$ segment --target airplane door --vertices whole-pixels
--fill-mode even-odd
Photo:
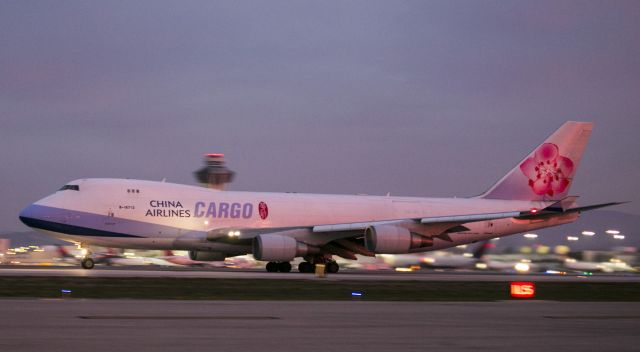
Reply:
[[[115,215],[113,209],[110,207],[108,210],[104,220],[106,221],[104,222],[106,226],[112,226],[116,225]]]

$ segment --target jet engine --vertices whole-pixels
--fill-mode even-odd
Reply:
[[[193,250],[189,251],[189,257],[191,260],[198,261],[224,261],[227,256],[223,253],[218,252],[198,251]]]
[[[397,254],[408,253],[410,249],[433,246],[433,239],[422,236],[411,232],[407,229],[403,227],[392,225],[375,225],[368,227],[365,231],[365,246],[370,251],[381,254]]]
[[[257,260],[273,262],[287,262],[292,260],[298,256],[303,256],[309,253],[309,247],[305,244],[297,241],[291,237],[278,234],[263,234],[255,237],[253,241],[253,255]]]

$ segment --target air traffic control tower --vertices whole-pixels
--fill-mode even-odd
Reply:
[[[225,165],[224,154],[215,154],[205,154],[204,158],[205,166],[194,173],[194,175],[198,181],[205,187],[214,189],[223,190],[227,184],[232,182],[235,172],[229,169]]]

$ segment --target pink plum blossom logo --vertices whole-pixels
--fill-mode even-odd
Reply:
[[[544,143],[534,152],[533,156],[526,159],[520,166],[521,171],[529,179],[528,183],[535,194],[552,196],[563,193],[570,184],[570,178],[574,170],[574,164],[572,160],[564,156],[560,155],[558,145],[551,143]]]
[[[268,216],[268,207],[266,203],[264,202],[260,202],[258,208],[261,219],[265,220]]]

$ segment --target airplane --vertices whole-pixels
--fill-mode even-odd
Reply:
[[[193,186],[151,181],[123,179],[79,179],[68,183],[54,193],[26,207],[19,215],[20,220],[28,226],[51,236],[83,245],[139,249],[186,250],[194,261],[218,261],[233,256],[251,254],[258,260],[266,262],[267,272],[291,272],[291,261],[298,257],[305,259],[297,266],[300,272],[314,272],[316,264],[324,264],[328,273],[338,272],[339,266],[333,256],[354,260],[359,255],[416,253],[442,249],[517,233],[569,223],[576,220],[582,212],[622,203],[607,203],[578,207],[575,196],[567,196],[592,130],[592,123],[570,121],[565,123],[488,190],[478,196],[467,198],[425,198],[411,197],[220,191]],[[88,255],[81,263],[83,268],[93,268],[95,261]]]

